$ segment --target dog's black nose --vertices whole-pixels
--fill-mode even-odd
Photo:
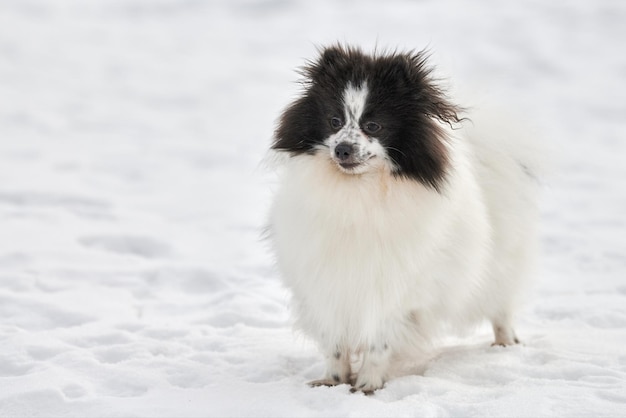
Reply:
[[[354,146],[351,144],[344,142],[342,142],[335,147],[335,156],[336,156],[338,160],[343,161],[349,160],[352,156],[354,152]]]

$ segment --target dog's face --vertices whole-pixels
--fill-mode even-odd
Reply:
[[[369,56],[356,49],[337,46],[325,49],[318,60],[303,67],[305,93],[282,114],[272,149],[296,155],[307,154],[329,159],[345,175],[356,175],[383,170],[418,181],[436,189],[444,179],[448,160],[441,123],[455,123],[459,121],[457,108],[449,103],[443,93],[432,81],[423,53],[397,54]]]
[[[329,123],[331,131],[329,136],[324,141],[321,153],[328,152],[330,159],[334,161],[339,169],[348,174],[358,174],[383,168],[382,166],[387,164],[390,168],[393,163],[389,158],[381,142],[384,132],[382,122],[378,121],[381,115],[366,113],[369,97],[369,89],[365,82],[360,85],[353,85],[350,81],[344,90],[341,103],[337,110],[330,116]]]

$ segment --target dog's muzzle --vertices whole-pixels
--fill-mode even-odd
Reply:
[[[357,167],[364,161],[360,158],[360,154],[358,148],[353,144],[346,142],[341,142],[334,147],[333,154],[333,158],[337,164],[338,164],[343,168],[348,170]]]

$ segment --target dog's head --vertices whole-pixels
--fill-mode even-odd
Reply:
[[[305,91],[303,95],[288,107],[281,116],[272,148],[295,155],[323,155],[333,161],[337,169],[348,175],[355,175],[385,169],[394,174],[416,180],[430,187],[438,188],[445,176],[448,159],[441,123],[459,123],[458,108],[450,103],[431,77],[431,69],[425,65],[426,56],[424,52],[368,55],[355,48],[335,46],[323,50],[318,60],[307,64],[303,69]]]

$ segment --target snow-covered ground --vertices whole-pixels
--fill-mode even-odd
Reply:
[[[626,412],[626,59],[626,4],[622,0],[532,1],[480,1],[186,0],[0,0],[0,416],[624,416]],[[259,240],[273,182],[261,165],[279,111],[298,93],[294,69],[315,54],[315,46],[339,40],[372,47],[430,48],[441,76],[450,78],[454,90],[472,91],[471,97],[495,98],[518,109],[518,120],[549,143],[551,172],[542,201],[542,255],[535,291],[517,326],[525,345],[493,349],[488,328],[444,346],[422,375],[398,378],[371,397],[349,393],[348,386],[312,389],[303,384],[323,373],[322,359],[313,346],[290,329],[287,292],[282,288],[264,243]]]

